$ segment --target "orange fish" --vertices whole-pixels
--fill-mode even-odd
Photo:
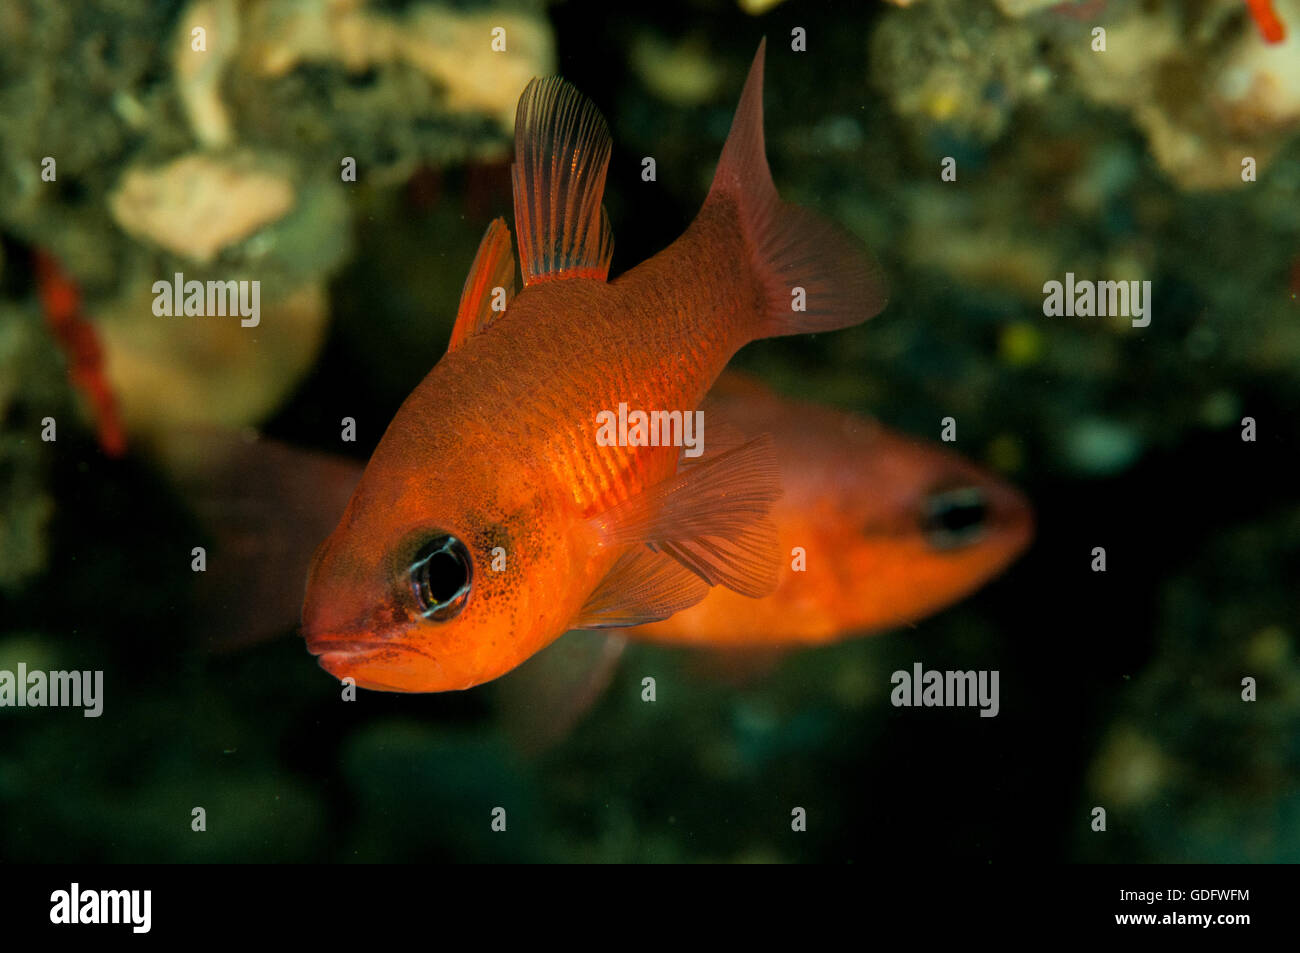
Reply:
[[[792,645],[833,641],[916,622],[970,593],[1011,563],[1032,536],[1032,511],[1017,491],[943,447],[901,435],[871,419],[780,396],[753,378],[726,370],[705,403],[746,435],[771,434],[785,492],[772,511],[781,550],[788,557],[774,594],[755,601],[716,586],[702,602],[664,621],[622,630],[632,638],[716,647]],[[171,473],[217,543],[201,593],[208,603],[198,626],[218,647],[228,649],[286,631],[297,619],[302,604],[286,602],[286,594],[304,577],[321,534],[328,533],[361,477],[362,466],[350,460],[238,434],[192,431],[172,434],[163,446]],[[803,572],[792,568],[795,546],[804,550]]]
[[[466,282],[449,351],[403,404],[381,440],[337,528],[319,548],[309,573],[302,623],[308,647],[330,673],[368,688],[404,691],[460,690],[494,679],[572,628],[626,627],[664,619],[702,600],[716,584],[755,598],[773,591],[783,561],[770,511],[781,490],[770,439],[751,440],[687,459],[679,446],[600,440],[601,417],[628,409],[677,418],[684,427],[733,353],[756,338],[849,327],[877,313],[886,303],[883,282],[865,249],[848,234],[778,197],[765,160],[762,125],[763,44],[759,46],[708,196],[692,225],[673,245],[612,281],[607,281],[613,239],[601,202],[611,146],[606,123],[591,103],[559,77],[529,83],[517,108],[512,176],[523,288],[515,296],[510,234],[500,218],[489,227]]]
[[[748,434],[767,432],[773,436],[785,493],[772,510],[785,560],[776,591],[763,599],[747,599],[719,587],[700,603],[663,621],[628,629],[628,637],[664,642],[729,647],[824,643],[916,622],[969,594],[1005,568],[1023,549],[1034,532],[1031,509],[1020,492],[948,450],[892,432],[875,421],[820,406],[784,399],[745,377],[728,371],[711,394],[708,403]]]

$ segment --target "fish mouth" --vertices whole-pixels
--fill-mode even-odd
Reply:
[[[359,674],[360,666],[364,666],[364,659],[357,656],[367,654],[348,651],[333,650],[321,652],[318,656],[318,662],[322,669],[341,681],[350,677],[357,686],[368,690],[394,692],[413,691],[396,683],[399,679],[380,680],[372,676],[368,677]]]
[[[325,654],[356,655],[388,649],[405,649],[404,646],[378,640],[368,640],[339,637],[317,637],[307,634],[306,641],[308,650],[312,655],[321,656]]]
[[[401,692],[426,692],[442,690],[443,672],[438,660],[424,651],[404,644],[374,640],[307,636],[308,651],[316,657],[321,668],[339,680],[349,678],[359,687],[376,691]]]

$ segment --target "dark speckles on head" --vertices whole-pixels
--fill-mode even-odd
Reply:
[[[506,523],[478,523],[477,540],[485,552],[490,554],[498,547],[504,550],[508,555],[511,551],[514,539]]]

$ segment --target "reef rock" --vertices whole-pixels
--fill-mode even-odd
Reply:
[[[240,242],[286,214],[294,205],[294,188],[287,176],[270,168],[250,152],[224,157],[192,152],[158,168],[130,168],[109,198],[111,215],[127,233],[183,257],[202,263],[211,262],[224,247]]]

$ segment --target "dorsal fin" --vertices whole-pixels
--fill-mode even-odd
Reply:
[[[515,160],[512,167],[515,219],[524,286],[541,281],[566,278],[607,279],[613,243],[609,220],[601,204],[611,149],[611,139],[605,119],[587,98],[559,76],[531,80],[518,101],[515,128]]]
[[[492,309],[497,298],[496,289],[503,288],[506,305],[514,295],[515,267],[509,228],[501,216],[490,223],[479,247],[463,288],[455,324],[452,331],[448,351],[457,349],[467,337],[486,326],[503,311]]]

